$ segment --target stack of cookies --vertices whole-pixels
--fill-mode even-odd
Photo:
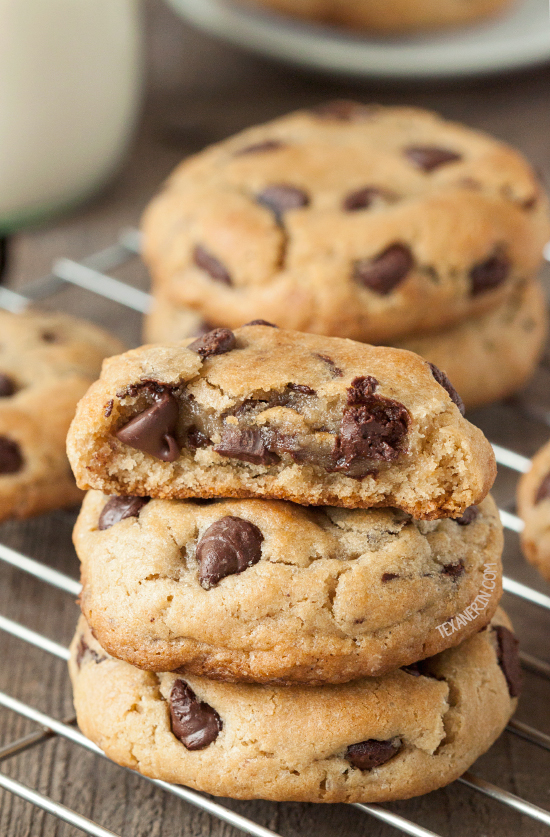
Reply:
[[[530,378],[542,351],[547,323],[545,300],[537,276],[550,230],[547,199],[535,173],[519,152],[486,135],[418,109],[361,105],[350,101],[337,101],[251,128],[182,162],[147,210],[143,221],[144,257],[150,269],[155,303],[144,333],[149,342],[180,340],[217,327],[235,328],[259,317],[285,328],[411,349],[447,372],[468,409],[512,394]]]
[[[496,609],[501,593],[502,528],[489,492],[496,471],[492,449],[481,432],[462,417],[460,399],[444,374],[412,352],[274,328],[258,322],[234,331],[222,328],[179,344],[145,346],[105,362],[101,377],[81,401],[68,438],[69,457],[79,485],[89,490],[75,529],[75,544],[82,566],[82,619],[72,646],[70,666],[79,725],[113,760],[146,774],[223,796],[323,802],[379,801],[412,797],[442,786],[458,777],[500,734],[514,710],[521,680],[516,642],[505,614]]]

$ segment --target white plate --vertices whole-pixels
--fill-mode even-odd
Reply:
[[[336,74],[369,77],[404,78],[448,77],[496,72],[534,65],[550,60],[550,21],[548,0],[517,0],[516,5],[505,15],[493,21],[455,31],[447,34],[386,39],[370,39],[326,26],[293,21],[276,14],[253,10],[226,0],[167,0],[182,16],[205,31],[256,52],[296,64]]]

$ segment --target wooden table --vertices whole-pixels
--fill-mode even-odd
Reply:
[[[145,204],[163,178],[182,157],[249,124],[332,97],[343,96],[389,103],[408,103],[437,109],[446,116],[486,129],[520,147],[550,182],[550,67],[498,78],[439,85],[434,82],[398,88],[374,83],[352,84],[303,73],[265,61],[214,41],[187,28],[158,0],[147,4],[148,94],[136,143],[120,175],[95,201],[71,215],[38,230],[22,232],[11,241],[6,281],[14,287],[48,272],[53,259],[61,255],[78,258],[112,243],[121,227],[135,225]],[[1,770],[126,837],[174,837],[196,835],[218,837],[240,833],[75,746],[56,739],[4,763]],[[391,805],[392,809],[447,837],[478,835],[541,837],[548,829],[456,783],[418,800]],[[0,689],[60,719],[71,714],[71,697],[64,663],[1,633]],[[349,807],[227,801],[229,805],[286,837],[338,835],[390,837],[398,832]],[[0,563],[0,612],[63,644],[69,643],[78,613],[72,598]],[[550,754],[506,733],[476,765],[474,772],[537,804],[550,809]],[[75,513],[59,512],[24,523],[7,523],[0,527],[0,541],[76,577],[79,571],[70,538]],[[492,439],[529,455],[547,438],[548,430],[503,405],[472,415]],[[0,791],[0,836],[8,837],[65,837],[81,832]],[[65,291],[50,303],[103,322],[133,344],[139,343],[139,319],[117,306],[109,306],[83,291]],[[549,613],[508,596],[504,599],[527,651],[548,659]],[[550,734],[550,683],[527,674],[526,692],[517,716]],[[513,577],[548,593],[550,589],[520,557],[516,536],[507,538],[506,571]],[[7,743],[36,727],[4,709],[0,713],[0,740]],[[541,370],[529,391],[538,403],[548,403],[548,373]],[[148,286],[144,269],[135,262],[117,274],[142,288]],[[513,479],[503,473],[496,498],[507,504],[512,499]]]

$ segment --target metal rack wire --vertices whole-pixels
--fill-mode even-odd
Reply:
[[[51,274],[27,285],[19,293],[0,286],[0,307],[17,313],[32,302],[50,297],[62,288],[71,285],[85,289],[140,313],[148,312],[151,296],[111,276],[106,272],[118,268],[139,254],[139,232],[129,229],[122,232],[115,244],[80,261],[61,258],[54,263]],[[0,748],[0,763],[41,745],[53,737],[62,738],[102,758],[106,758],[100,749],[82,735],[74,725],[75,719],[58,720],[5,693],[0,691],[0,706],[37,724],[38,730]],[[21,798],[87,834],[97,837],[119,837],[114,833],[49,797],[10,777],[0,769],[0,788]],[[146,781],[253,837],[281,837],[273,831],[226,807],[208,796],[184,787],[142,777]],[[80,584],[74,579],[0,543],[0,560],[73,597],[79,594]],[[550,827],[550,811],[541,808],[467,771],[458,781],[469,788]],[[69,655],[67,648],[32,630],[0,614],[0,630],[65,662]],[[354,804],[355,808],[403,833],[415,837],[439,837],[439,835],[378,804]],[[550,597],[509,577],[504,577],[504,591],[535,607],[543,608],[550,615]],[[550,752],[550,736],[520,721],[510,720],[506,731]],[[528,470],[530,463],[527,458],[510,449],[493,445],[498,464],[518,474]],[[521,658],[524,668],[550,681],[550,663],[522,651]],[[500,509],[504,527],[518,534],[522,529],[522,521],[509,510]],[[549,416],[534,405],[518,403],[523,412],[548,424]]]

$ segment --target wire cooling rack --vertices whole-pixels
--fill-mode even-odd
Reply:
[[[107,274],[139,255],[139,233],[132,229],[122,232],[116,244],[79,261],[62,258],[54,262],[51,274],[27,285],[19,293],[0,286],[0,307],[16,313],[32,302],[43,300],[72,284],[140,313],[147,313],[151,303],[150,295]],[[13,696],[0,691],[0,706],[35,723],[39,729],[0,748],[0,764],[57,736],[102,758],[106,758],[100,749],[77,730],[74,717],[62,720],[51,717]],[[0,769],[0,787],[89,835],[97,837],[120,837],[115,833],[23,783],[13,779]],[[257,837],[281,837],[277,833],[196,791],[157,780],[139,777],[164,791],[245,833]],[[0,560],[48,585],[75,597],[80,593],[80,585],[75,579],[0,543]],[[550,812],[468,771],[458,781],[469,788],[550,828]],[[0,630],[65,662],[69,655],[68,648],[0,614]],[[415,837],[440,837],[435,833],[385,807],[375,804],[355,804],[353,807],[403,833]],[[544,608],[550,619],[550,597],[512,578],[505,577],[503,584],[505,591],[533,608]],[[514,718],[508,725],[507,732],[520,737],[531,744],[550,752],[550,736]],[[516,475],[526,472],[530,466],[529,459],[513,450],[493,444],[498,465]],[[523,668],[550,682],[550,663],[523,651],[521,657]],[[524,399],[515,399],[515,408],[523,415],[550,425],[550,415],[542,408]],[[516,533],[522,531],[522,522],[509,507],[499,510],[504,527]]]

